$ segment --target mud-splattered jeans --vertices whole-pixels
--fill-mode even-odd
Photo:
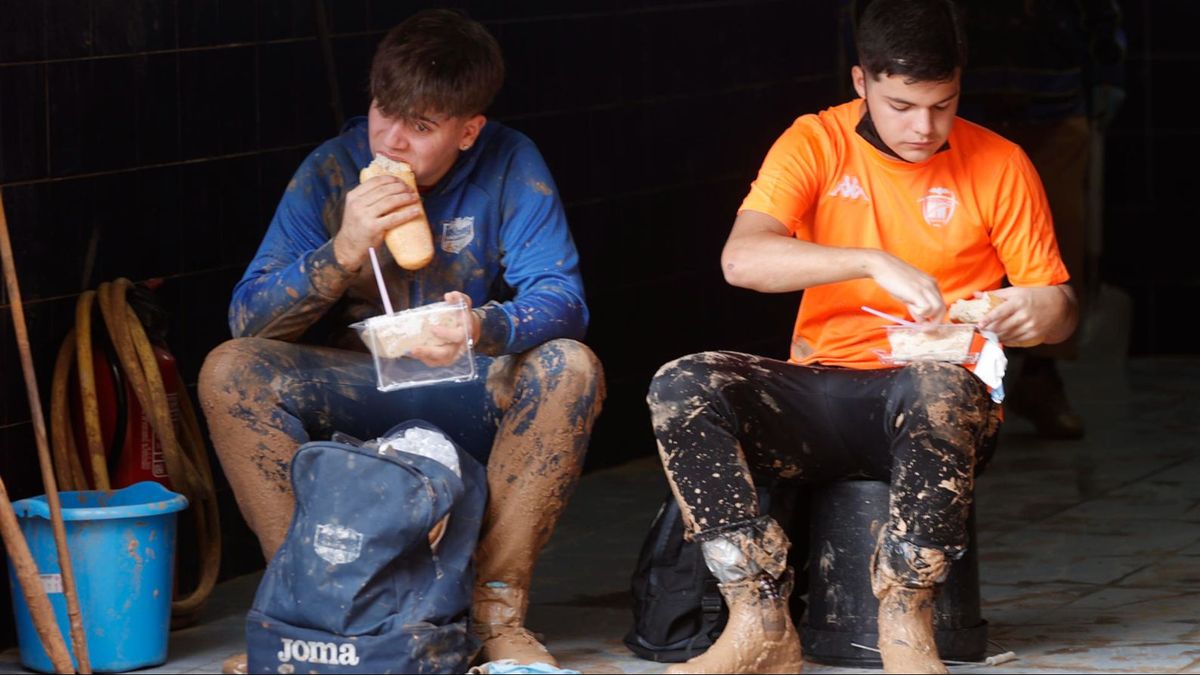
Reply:
[[[662,366],[651,384],[648,401],[664,468],[681,507],[690,534],[701,541],[729,532],[737,539],[762,539],[753,533],[779,527],[760,520],[751,474],[805,483],[857,478],[891,481],[890,516],[882,538],[881,551],[906,586],[927,587],[940,581],[946,565],[928,563],[961,555],[966,545],[965,524],[972,504],[975,470],[993,454],[999,425],[999,406],[991,401],[983,384],[962,366],[934,363],[915,364],[903,368],[867,371],[803,366],[735,352],[711,352],[687,356]],[[780,555],[751,546],[743,549],[752,555]],[[756,561],[763,570],[777,567],[774,560]]]
[[[215,448],[247,523],[257,535],[268,559],[285,538],[294,503],[289,484],[289,464],[300,444],[341,431],[364,440],[374,438],[402,421],[421,418],[441,428],[469,453],[488,465],[489,503],[480,547],[490,546],[492,554],[479,562],[479,573],[519,581],[526,576],[577,481],[593,423],[605,393],[600,363],[585,345],[567,339],[549,341],[525,353],[500,357],[476,356],[477,380],[386,392],[378,392],[372,357],[364,353],[257,338],[238,338],[220,345],[208,356],[200,376],[199,393]]]

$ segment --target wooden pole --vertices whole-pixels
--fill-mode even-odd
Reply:
[[[91,673],[72,565],[66,543],[66,533],[48,443],[44,417],[37,385],[9,232],[0,189],[0,251],[13,319],[13,326],[20,354],[36,441],[39,464],[49,507],[68,613],[73,650],[80,673]],[[21,584],[44,646],[57,672],[74,672],[53,612],[25,540],[19,529],[7,492],[3,491],[0,501],[0,521],[6,546],[19,571],[21,564],[15,562],[19,559],[30,567],[24,573],[29,579],[21,579]],[[31,588],[38,597],[31,602]],[[79,364],[80,368],[91,367],[91,363]],[[9,540],[19,540],[19,546],[14,546]]]
[[[15,573],[29,609],[33,624],[56,672],[65,673],[75,673],[65,642],[56,622],[53,608],[43,587],[36,564],[20,529],[18,521],[2,480],[0,480],[0,534],[13,565]]]

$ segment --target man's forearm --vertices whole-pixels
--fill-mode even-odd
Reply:
[[[550,340],[560,338],[583,339],[587,326],[587,307],[574,288],[547,284],[522,294],[515,300],[503,303],[490,302],[474,310],[481,320],[480,338],[475,348],[482,354],[497,355],[522,352]]]
[[[770,293],[792,292],[824,284],[871,277],[874,259],[880,252],[872,249],[831,247],[769,233],[752,233],[730,241],[722,254],[722,268],[726,281],[734,286]]]
[[[1078,304],[1073,291],[1070,286],[1064,284],[1051,287],[1045,289],[1052,302],[1054,319],[1049,323],[1050,327],[1044,339],[1046,343],[1053,344],[1065,341],[1073,334],[1077,327],[1078,321]]]
[[[231,331],[235,337],[260,337],[291,341],[299,339],[344,293],[354,275],[337,264],[331,241],[289,265],[263,274],[244,282],[236,289],[229,316]]]

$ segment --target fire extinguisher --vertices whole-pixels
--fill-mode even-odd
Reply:
[[[93,342],[102,348],[93,351],[93,365],[96,400],[111,489],[117,489],[143,481],[156,481],[168,489],[173,489],[166,467],[163,444],[153,428],[152,423],[122,371],[109,336],[102,334],[93,334]],[[152,343],[155,360],[163,376],[163,383],[170,406],[172,424],[178,429],[180,422],[177,365],[174,357],[163,345]],[[78,379],[72,377],[70,386],[72,430],[80,463],[84,468],[89,487],[96,489],[95,477],[88,470],[87,442]]]

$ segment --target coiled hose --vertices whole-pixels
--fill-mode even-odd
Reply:
[[[179,376],[175,373],[180,417],[177,435],[163,381],[151,344],[139,318],[126,299],[133,283],[122,277],[81,294],[76,305],[75,327],[67,334],[57,356],[51,391],[51,435],[55,472],[61,490],[91,490],[75,446],[68,396],[68,378],[73,365],[93,364],[92,325],[93,306],[96,300],[123,375],[133,390],[163,448],[167,472],[174,488],[188,498],[194,520],[200,561],[197,586],[191,593],[172,602],[173,625],[190,624],[217,582],[221,556],[220,525],[213,478],[198,420],[187,390]],[[102,437],[93,367],[76,367],[89,463],[96,490],[110,490],[108,464]]]

